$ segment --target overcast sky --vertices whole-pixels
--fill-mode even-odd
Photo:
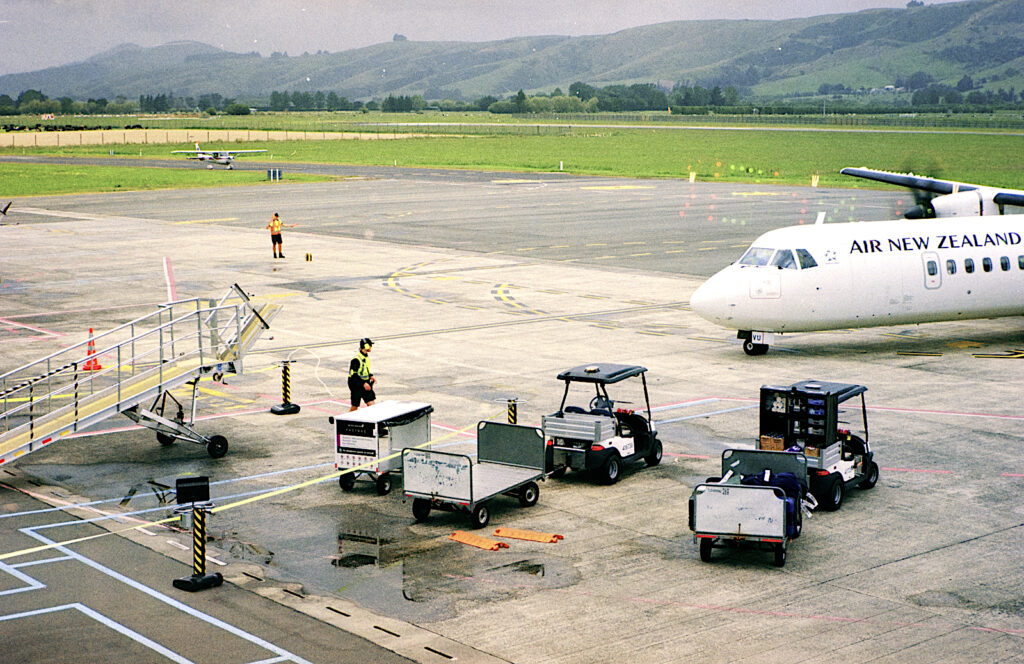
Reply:
[[[0,74],[28,71],[79,61],[118,45],[129,42],[148,47],[181,40],[196,40],[230,51],[268,54],[277,51],[295,55],[322,50],[336,52],[388,41],[398,32],[413,41],[487,41],[527,35],[584,35],[612,33],[626,28],[676,20],[715,19],[780,19],[855,11],[880,7],[905,7],[906,0],[246,0],[1,0],[0,5]],[[930,5],[951,0],[926,0]]]

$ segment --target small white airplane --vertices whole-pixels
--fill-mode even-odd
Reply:
[[[207,169],[212,169],[214,163],[227,166],[227,169],[233,169],[232,163],[236,155],[258,153],[266,152],[268,150],[202,150],[198,142],[195,145],[195,150],[183,150],[173,151],[172,154],[186,154],[193,155],[186,158],[193,160],[198,160],[202,162],[212,162],[207,164]]]
[[[1024,206],[1024,192],[862,169],[843,169],[843,173],[907,186],[941,195],[922,202],[903,219],[889,221],[838,223],[806,225],[780,228],[761,235],[737,262],[719,271],[696,290],[689,301],[694,312],[709,321],[737,331],[747,355],[766,354],[775,334],[1024,315],[1024,214],[1004,214],[1005,206]]]

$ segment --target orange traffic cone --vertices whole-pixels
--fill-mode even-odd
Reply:
[[[97,371],[102,369],[102,365],[97,360],[94,356],[95,354],[95,344],[93,338],[93,329],[89,327],[89,339],[87,347],[87,361],[82,365],[81,369],[84,371]]]

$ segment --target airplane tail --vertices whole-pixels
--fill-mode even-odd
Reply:
[[[1,209],[0,210],[0,215],[5,216],[6,216],[7,213],[10,207],[11,207],[12,201],[10,201]]]

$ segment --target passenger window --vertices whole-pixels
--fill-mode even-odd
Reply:
[[[974,260],[969,258],[965,260],[964,268],[966,273],[974,273]]]
[[[788,250],[779,250],[775,255],[770,265],[772,265],[782,269],[796,269],[796,263],[792,251]]]
[[[982,262],[984,272],[991,272],[993,268],[993,264],[991,258],[985,257]]]
[[[806,249],[797,249],[797,256],[798,256],[801,269],[806,269],[816,267],[817,263],[811,255]]]
[[[1019,269],[1024,270],[1024,255],[1019,255],[1018,258],[1018,265]]]
[[[950,276],[956,274],[956,262],[953,260],[946,260],[946,266],[947,272]]]
[[[768,264],[775,249],[765,248],[751,247],[740,260],[738,264],[753,266],[764,266]]]
[[[1004,256],[1000,258],[1000,266],[1003,271],[1010,271],[1010,261],[1008,257]]]
[[[930,260],[927,263],[927,272],[929,276],[936,276],[938,273],[938,266],[936,261]]]

